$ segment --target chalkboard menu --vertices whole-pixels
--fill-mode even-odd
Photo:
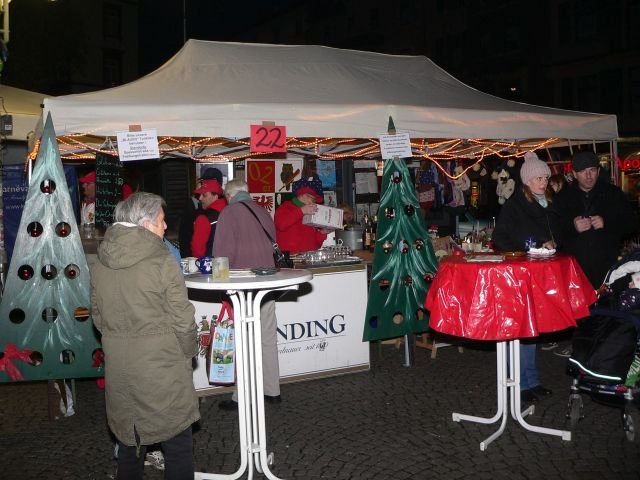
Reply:
[[[117,204],[121,199],[122,179],[122,165],[117,156],[109,155],[102,152],[96,153],[96,192],[95,223],[97,228],[105,228],[113,223],[113,216],[114,210]]]

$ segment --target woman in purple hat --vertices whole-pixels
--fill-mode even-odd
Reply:
[[[302,224],[304,214],[314,214],[317,210],[317,203],[324,203],[321,180],[311,178],[297,181],[292,184],[292,190],[295,196],[292,200],[283,202],[276,210],[274,219],[276,227],[276,240],[282,250],[292,253],[319,249],[322,245],[327,236],[328,230]]]

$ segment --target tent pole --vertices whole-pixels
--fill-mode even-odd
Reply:
[[[611,168],[613,182],[616,186],[620,186],[620,175],[618,161],[617,162],[618,157],[618,153],[617,140],[611,140],[610,143]]]

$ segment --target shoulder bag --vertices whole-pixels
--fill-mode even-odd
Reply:
[[[273,256],[276,268],[292,268],[291,262],[287,255],[282,251],[276,241],[272,237],[262,224],[257,216],[250,207],[243,202],[240,202],[243,204],[259,223],[272,245],[273,251]]]

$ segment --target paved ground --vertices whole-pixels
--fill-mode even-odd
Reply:
[[[495,412],[495,354],[489,346],[467,347],[462,354],[451,348],[441,349],[436,360],[429,359],[429,351],[417,350],[415,367],[402,367],[402,352],[391,345],[373,345],[371,371],[326,379],[283,385],[282,392],[284,402],[278,406],[267,405],[267,424],[270,450],[275,454],[274,472],[282,478],[319,479],[543,479],[640,479],[640,435],[635,443],[628,442],[622,429],[620,411],[585,399],[585,419],[575,428],[573,441],[527,432],[510,420],[505,433],[482,453],[478,443],[495,430],[496,426],[452,422],[452,411],[490,416]],[[112,458],[112,444],[106,427],[103,392],[91,381],[77,381],[78,402],[76,415],[53,422],[48,421],[45,383],[0,385],[0,478],[8,480],[49,479],[108,479],[114,476],[115,462]],[[194,435],[195,460],[199,471],[232,473],[239,462],[237,414],[218,410],[217,404],[225,395],[208,397],[201,404],[202,420]],[[530,423],[557,428],[563,428],[570,380],[564,373],[565,360],[548,352],[539,352],[538,359],[544,384],[553,389],[555,394],[539,403]],[[161,472],[146,468],[146,479],[162,479]]]

